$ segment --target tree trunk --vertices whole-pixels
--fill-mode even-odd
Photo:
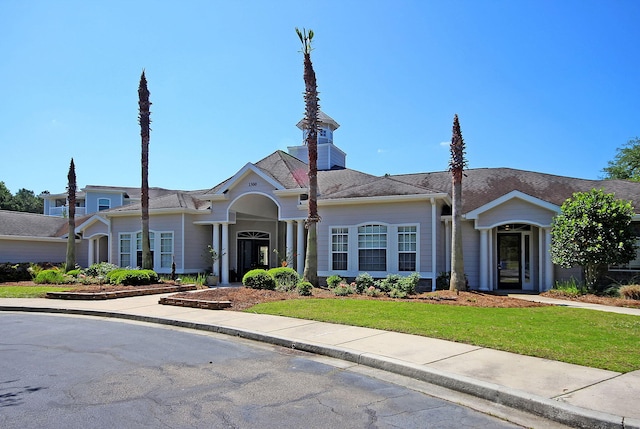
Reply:
[[[462,219],[462,186],[463,170],[466,165],[466,161],[464,157],[465,151],[464,141],[461,134],[459,122],[457,114],[454,117],[451,147],[451,153],[450,170],[452,174],[452,237],[451,262],[450,290],[463,291],[467,289],[463,258],[463,252],[462,227],[461,223]]]
[[[317,121],[319,105],[316,78],[312,63],[310,58],[312,31],[308,32],[296,30],[303,44],[304,62],[305,102],[305,129],[307,130],[306,141],[308,152],[308,174],[309,184],[308,207],[308,217],[306,221],[306,226],[308,230],[304,272],[303,273],[303,280],[310,282],[315,287],[319,286],[317,273],[318,269],[317,256],[317,223],[320,219],[317,208],[317,194],[318,190],[317,179]]]
[[[142,247],[142,268],[153,270],[153,260],[150,247],[149,230],[149,196],[148,173],[148,156],[150,136],[150,109],[149,92],[147,88],[147,81],[143,70],[140,81],[139,90],[139,121],[141,128],[141,144],[142,148],[141,161],[142,178],[141,189]]]
[[[66,254],[65,271],[69,271],[75,269],[75,216],[76,194],[76,188],[77,188],[74,162],[72,157],[68,174],[68,204],[69,208],[68,215],[68,236]]]

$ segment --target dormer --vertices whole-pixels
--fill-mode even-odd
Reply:
[[[318,151],[317,170],[327,170],[346,167],[346,154],[333,144],[333,133],[340,125],[333,119],[320,110],[318,116],[318,126],[317,139]],[[299,146],[288,147],[289,154],[305,162],[308,162],[308,149],[306,143],[306,139],[308,131],[305,127],[305,120],[301,119],[296,125],[303,133],[303,143]]]

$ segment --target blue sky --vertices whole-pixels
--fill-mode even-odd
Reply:
[[[153,104],[149,185],[191,190],[208,188],[235,174],[243,165],[302,142],[302,134],[295,126],[304,113],[301,52],[294,27],[312,28],[315,32],[313,58],[323,110],[340,124],[333,141],[347,153],[347,167],[377,175],[447,170],[453,117],[457,112],[466,144],[469,168],[508,167],[597,180],[618,147],[640,134],[639,26],[640,2],[633,0],[448,0],[198,1],[0,0],[0,50],[4,55],[0,71],[0,178],[14,194],[21,188],[64,193],[70,157],[75,159],[78,185],[140,186],[140,138],[137,120],[137,89],[141,71],[145,67]]]

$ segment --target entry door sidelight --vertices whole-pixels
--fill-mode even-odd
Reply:
[[[498,289],[522,289],[522,235],[519,233],[502,233],[497,235],[498,259]]]

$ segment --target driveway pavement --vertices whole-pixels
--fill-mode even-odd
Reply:
[[[412,335],[291,318],[229,311],[218,311],[158,305],[159,295],[102,301],[68,301],[41,299],[0,299],[0,310],[66,313],[123,318],[223,333],[341,359],[347,362],[379,369],[417,379],[517,410],[538,415],[569,426],[584,428],[640,428],[640,371],[624,374],[543,359],[522,356],[480,347]]]

